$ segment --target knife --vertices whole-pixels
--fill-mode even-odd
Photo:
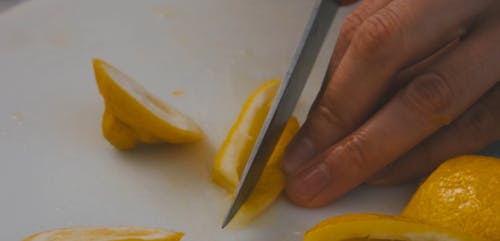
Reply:
[[[257,139],[250,156],[247,162],[235,196],[222,226],[223,229],[229,223],[249,197],[255,187],[270,156],[288,120],[291,116],[308,78],[324,41],[337,12],[339,5],[335,0],[317,0],[310,19],[287,72],[282,82]]]

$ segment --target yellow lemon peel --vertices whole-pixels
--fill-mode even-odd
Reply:
[[[443,163],[437,170],[433,172],[419,188],[403,211],[402,216],[409,217],[419,221],[438,226],[445,227],[458,232],[470,233],[491,241],[500,241],[500,159],[492,157],[467,155],[455,158]]]

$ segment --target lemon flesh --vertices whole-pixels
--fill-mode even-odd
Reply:
[[[99,90],[105,102],[105,110],[103,115],[102,126],[103,134],[106,139],[118,149],[130,149],[141,143],[149,144],[166,142],[169,143],[187,143],[196,141],[203,138],[203,133],[197,124],[192,120],[173,107],[166,104],[155,97],[134,80],[111,65],[99,59],[94,59],[93,64],[96,79]]]
[[[183,237],[183,233],[163,229],[151,228],[127,227],[74,227],[70,228],[64,228],[42,232],[31,236],[22,241],[179,241]]]

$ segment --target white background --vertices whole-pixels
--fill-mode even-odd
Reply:
[[[283,76],[310,12],[313,1],[299,0],[92,0],[43,0],[21,1],[0,1],[0,240],[20,240],[29,234],[47,229],[69,226],[129,225],[163,227],[186,232],[186,241],[263,240],[299,241],[306,230],[326,217],[348,212],[368,212],[399,213],[414,190],[415,184],[391,188],[359,188],[329,207],[319,210],[306,210],[295,207],[282,198],[267,212],[246,228],[237,230],[219,230],[227,205],[228,195],[210,182],[210,169],[214,155],[247,96],[264,80]],[[103,104],[96,87],[91,66],[92,57],[103,58],[135,78],[161,99],[179,108],[198,122],[206,132],[206,141],[192,145],[147,147],[128,152],[117,152],[101,137],[100,124]],[[353,8],[349,7],[341,10],[327,41],[327,45],[308,84],[297,110],[297,115],[302,119],[318,88],[342,18]],[[171,95],[176,89],[186,93],[180,96]]]

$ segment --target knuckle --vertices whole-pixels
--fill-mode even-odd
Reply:
[[[347,165],[352,168],[354,172],[360,175],[364,173],[365,171],[370,169],[368,165],[370,164],[368,161],[366,152],[363,146],[364,142],[364,134],[357,133],[346,138],[344,142],[339,145],[339,150],[344,156],[340,158],[348,161]]]
[[[417,115],[422,115],[429,118],[439,120],[443,120],[447,122],[452,118],[449,115],[453,102],[454,96],[454,92],[448,83],[448,78],[444,75],[437,72],[431,72],[424,74],[417,77],[409,84],[399,97],[402,103],[408,107],[411,110],[415,111]]]
[[[353,123],[352,119],[335,111],[333,111],[334,108],[330,105],[325,104],[324,102],[320,102],[318,105],[317,110],[318,115],[320,118],[331,126],[337,128],[346,129],[350,129],[353,124]]]
[[[346,39],[350,39],[355,32],[358,27],[363,23],[363,18],[359,12],[355,11],[354,11],[346,17],[345,21],[341,28],[340,32],[340,36]]]
[[[383,49],[394,39],[394,37],[400,34],[401,25],[400,14],[396,11],[391,8],[387,7],[375,14],[368,18],[358,27],[353,39],[353,46],[354,46],[363,50],[371,51]]]

